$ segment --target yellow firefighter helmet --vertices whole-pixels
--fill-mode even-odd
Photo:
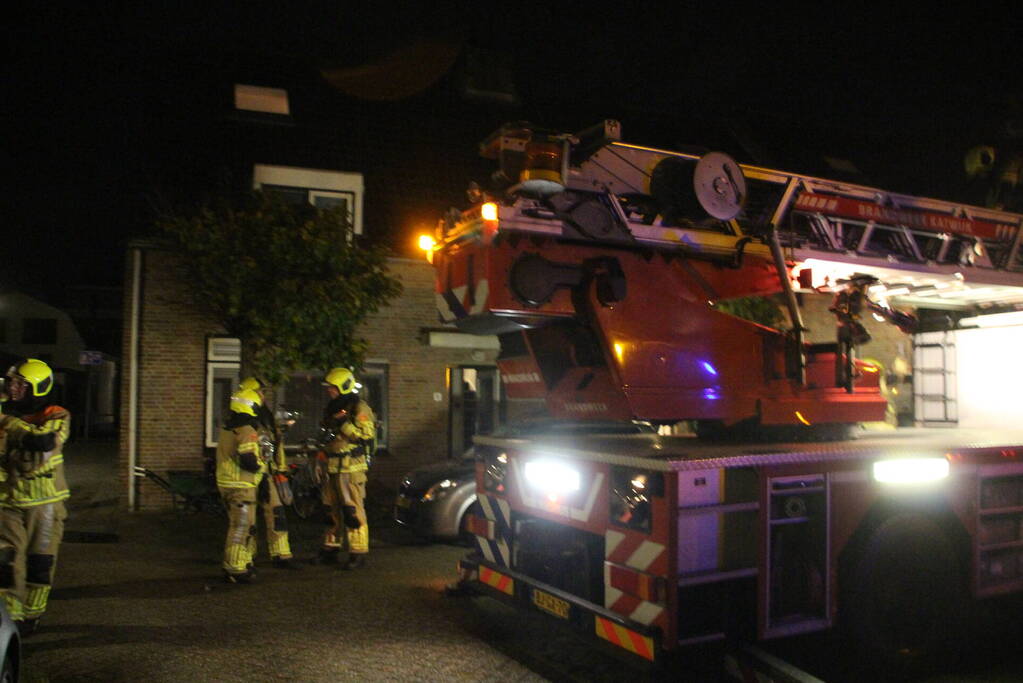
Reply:
[[[238,385],[238,389],[243,390],[261,391],[263,388],[263,383],[255,377],[251,376],[242,380]]]
[[[32,396],[38,397],[47,395],[53,387],[53,373],[49,366],[41,360],[29,358],[21,363],[11,368],[8,373],[8,377],[22,379],[32,387]]]
[[[358,386],[353,373],[349,368],[337,367],[330,370],[326,375],[324,379],[324,384],[336,387],[341,394],[345,395],[357,392]]]
[[[258,393],[250,389],[239,389],[230,398],[230,409],[232,412],[245,414],[256,417],[256,408],[263,403]]]

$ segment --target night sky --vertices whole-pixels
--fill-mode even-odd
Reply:
[[[187,70],[225,64],[273,65],[314,78],[320,68],[351,67],[378,61],[420,39],[486,47],[510,55],[521,105],[494,114],[494,129],[504,120],[526,119],[555,128],[577,130],[608,117],[622,120],[625,141],[656,146],[729,147],[745,161],[814,173],[823,155],[849,159],[863,172],[864,180],[887,189],[954,199],[962,187],[961,155],[970,145],[1004,139],[1006,122],[1021,117],[1019,14],[969,12],[961,14],[914,3],[914,9],[854,17],[823,10],[782,11],[778,5],[727,12],[717,4],[703,10],[649,9],[646,2],[597,10],[598,3],[428,4],[281,3],[272,11],[208,1],[201,10],[130,8],[37,10],[9,21],[10,47],[3,78],[8,122],[7,167],[14,172],[3,196],[9,248],[0,284],[33,292],[56,293],[66,284],[116,284],[120,282],[125,239],[144,232],[148,214],[145,183],[153,159],[146,135],[160,126],[167,91],[187,87]],[[431,97],[429,88],[410,97]]]

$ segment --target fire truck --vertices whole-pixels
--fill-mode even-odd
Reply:
[[[865,332],[857,320],[870,311],[910,332],[915,319],[892,304],[924,307],[931,298],[1005,311],[1023,303],[1022,216],[742,164],[724,154],[675,152],[623,143],[618,122],[610,120],[579,134],[560,134],[521,123],[505,125],[481,144],[482,155],[497,162],[491,188],[470,187],[471,207],[444,216],[430,251],[441,318],[467,332],[500,336],[499,366],[508,397],[543,399],[554,418],[643,420],[656,425],[691,424],[696,433],[518,439],[476,436],[476,482],[481,513],[469,519],[476,547],[459,564],[460,585],[549,616],[652,663],[687,646],[723,639],[761,640],[831,629],[839,625],[878,662],[924,661],[948,651],[949,640],[979,601],[1023,590],[1023,432],[911,428],[869,433],[850,427],[883,419],[886,406],[874,367],[856,357]],[[835,343],[807,343],[796,292],[810,289],[834,294]],[[771,295],[783,300],[789,327],[782,331],[728,314],[720,304],[733,298]]]

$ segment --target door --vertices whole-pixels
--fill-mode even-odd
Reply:
[[[477,434],[491,434],[500,422],[500,384],[497,368],[493,366],[461,366],[451,369],[451,378],[449,392],[449,457],[458,458],[472,445],[472,437]]]

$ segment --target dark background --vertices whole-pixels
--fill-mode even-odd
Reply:
[[[430,160],[453,177],[473,168],[475,153],[477,142],[503,122],[522,119],[560,130],[579,130],[605,118],[621,119],[625,141],[659,147],[697,146],[728,151],[744,161],[829,177],[842,176],[895,191],[962,200],[962,154],[974,144],[1018,144],[1021,98],[1019,12],[954,11],[935,3],[854,16],[830,4],[806,11],[777,6],[729,10],[721,5],[664,7],[660,2],[606,7],[597,3],[280,3],[274,8],[213,1],[191,10],[148,3],[40,10],[10,18],[4,81],[9,179],[3,205],[7,249],[0,284],[56,299],[67,284],[119,284],[125,241],[145,233],[158,201],[193,183],[211,184],[201,169],[208,146],[199,118],[214,94],[206,84],[211,73],[242,82],[288,88],[294,110],[323,103],[400,127],[430,121],[423,138],[442,135],[453,142],[451,157]],[[403,254],[415,229],[463,200],[448,181],[414,208],[379,192],[366,191],[368,228]],[[471,101],[455,96],[459,60],[474,48],[496,56],[510,69],[516,103]],[[326,75],[367,70],[343,89],[328,85]],[[348,121],[305,117],[298,125],[344,128]],[[855,172],[829,164],[825,158],[851,161]],[[426,44],[430,59],[408,50]],[[413,146],[406,153],[439,155]]]

